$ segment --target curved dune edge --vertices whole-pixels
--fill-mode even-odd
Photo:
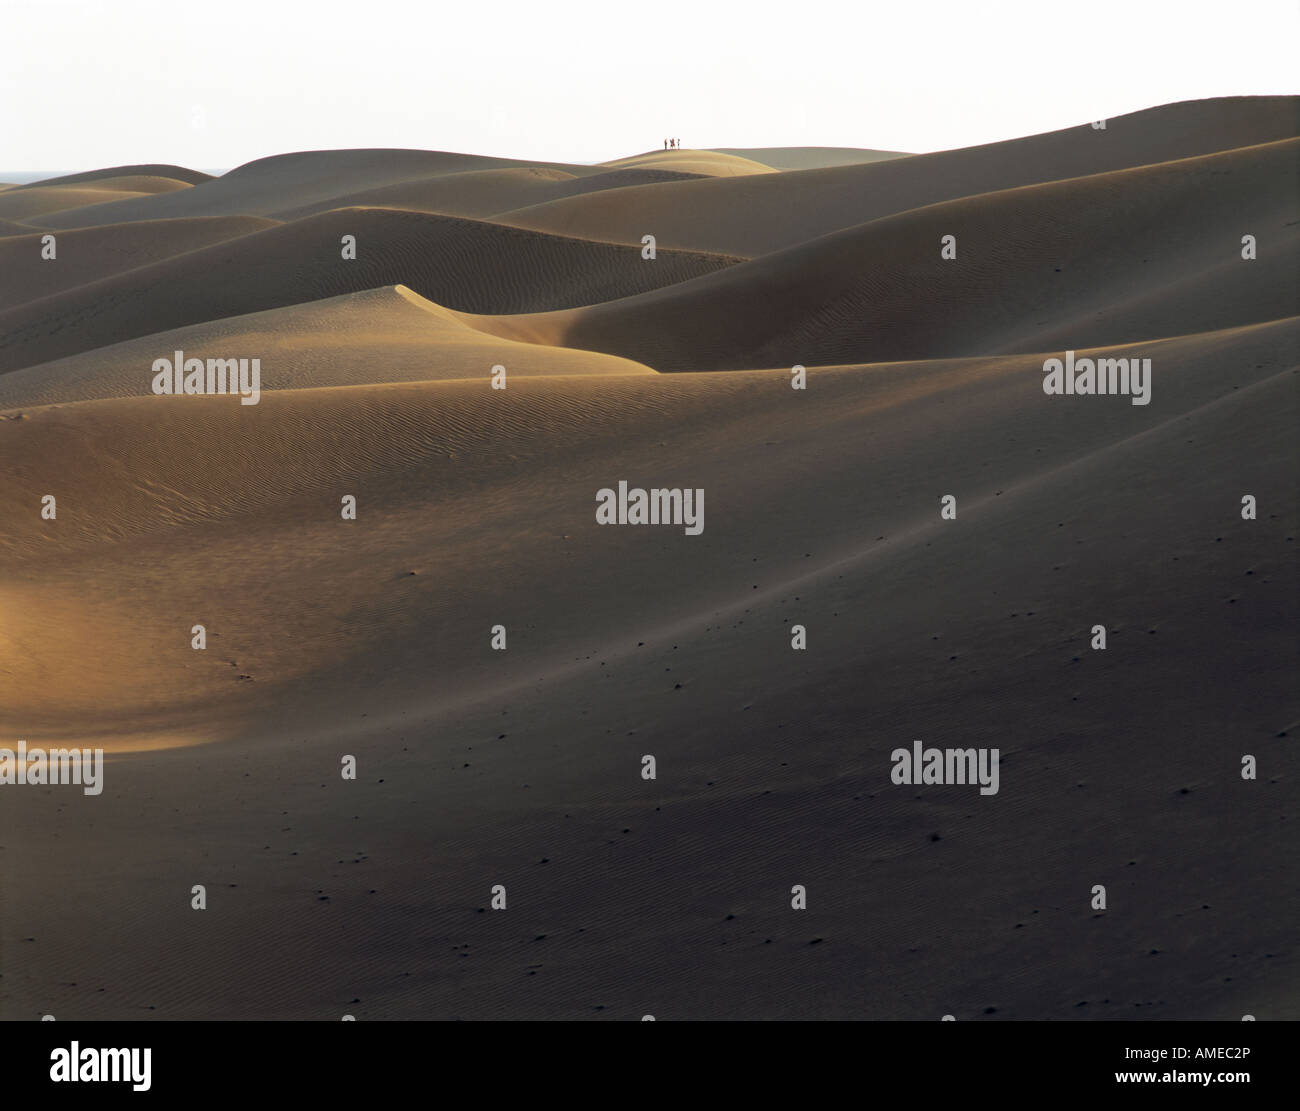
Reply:
[[[55,226],[69,227],[101,222],[122,222],[163,218],[228,215],[273,215],[279,211],[319,206],[338,207],[342,198],[380,189],[453,175],[497,170],[518,171],[559,171],[579,178],[604,173],[603,167],[463,154],[455,152],[400,149],[345,149],[294,152],[266,157],[243,164],[218,177],[203,181],[193,190],[123,200],[93,211],[71,212],[53,218]]]
[[[537,195],[545,195],[548,187],[579,180],[571,173],[557,168],[535,167],[501,167],[481,170],[462,170],[340,194],[303,205],[287,206],[274,212],[275,218],[291,220],[338,208],[387,207],[412,211],[426,211],[471,218],[482,218],[514,203],[526,204]]]
[[[214,175],[173,164],[132,164],[63,175],[34,182],[29,184],[44,186],[60,186],[77,184],[100,183],[106,179],[126,177],[143,177],[168,179],[188,185],[196,185],[215,180]]]
[[[128,173],[93,179],[93,184],[87,183],[77,187],[68,184],[36,183],[23,187],[42,190],[66,190],[73,192],[83,189],[139,194],[160,194],[193,188],[193,183],[164,175],[137,173]]]
[[[392,209],[357,208],[333,210],[171,257],[0,312],[0,371],[14,370],[164,330],[384,286],[404,284],[432,300],[465,311],[516,311],[593,303],[658,287],[736,264],[736,258],[664,250],[650,263],[635,249],[531,232],[486,221]],[[343,258],[343,236],[352,235],[357,245],[356,259]]]
[[[95,186],[21,186],[0,193],[0,217],[20,221],[30,218],[38,218],[43,221],[67,211],[85,209],[122,200],[154,195],[154,191],[102,188]]]
[[[476,378],[487,385],[497,366],[504,368],[506,384],[519,377],[547,375],[644,375],[657,373],[651,368],[617,356],[508,339],[473,328],[474,317],[455,313],[397,285],[212,321],[157,333],[0,375],[0,411],[127,396],[153,399],[154,360],[175,360],[176,350],[186,359],[247,359],[258,359],[258,380],[245,383],[260,392]]]
[[[557,169],[512,167],[487,170],[460,171],[353,192],[342,193],[304,205],[275,210],[274,217],[287,220],[298,219],[321,212],[358,207],[383,207],[493,221],[498,214],[564,197],[647,184],[698,179],[703,175],[682,170],[653,167],[616,169],[580,175]]]
[[[537,230],[634,245],[650,229],[663,247],[712,251],[751,258],[795,246],[830,233],[910,210],[960,198],[1210,154],[1296,137],[1300,97],[1224,97],[1172,104],[1115,117],[1105,132],[1093,131],[1089,124],[1002,142],[862,164],[635,187],[617,195],[596,194],[562,199],[496,216],[499,221]]]
[[[1187,414],[1249,412],[1285,433],[1299,321],[1164,341],[1150,408],[1121,399],[1044,398],[1040,359],[1029,355],[814,370],[808,393],[796,397],[780,370],[717,374],[522,378],[500,394],[467,380],[284,391],[244,409],[233,399],[125,398],[9,412],[0,441],[0,466],[19,477],[0,493],[5,573],[0,583],[15,620],[0,655],[0,729],[76,736],[112,732],[220,739],[243,735],[273,709],[279,724],[334,721],[349,698],[369,716],[433,706],[535,681],[535,656],[523,652],[500,665],[471,651],[432,677],[419,665],[458,629],[477,627],[485,600],[497,594],[520,628],[551,629],[545,659],[578,661],[579,645],[688,618],[702,622],[727,599],[738,602],[751,533],[765,519],[787,522],[767,553],[764,589],[846,557],[909,519],[929,520],[934,475],[988,501],[1022,481],[1034,489],[1077,459],[1156,435],[1182,443]],[[718,525],[699,536],[595,527],[593,493],[621,478],[706,488]],[[848,516],[835,508],[865,467],[893,478]],[[669,611],[626,585],[654,575],[670,575],[684,590]],[[28,507],[57,491],[58,522],[42,522]],[[193,623],[207,627],[210,647],[198,654],[187,643]],[[358,521],[340,520],[340,496],[358,497]],[[542,612],[553,604],[580,617],[551,624]],[[31,700],[52,684],[62,692],[57,707]],[[86,642],[115,644],[87,665]]]
[[[476,325],[501,335],[619,354],[666,372],[925,359],[1106,344],[1180,332],[1190,318],[1213,330],[1288,316],[1300,300],[1295,260],[1300,238],[1294,215],[1298,138],[1225,152],[968,197],[903,212],[681,283],[609,303],[535,314],[494,315]],[[1273,249],[1247,265],[1241,260],[1241,228],[1248,226]],[[947,234],[958,244],[956,259],[944,259],[939,248]],[[1074,258],[1080,240],[1093,244],[1086,257]]]

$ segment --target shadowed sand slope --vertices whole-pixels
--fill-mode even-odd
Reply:
[[[479,326],[533,342],[552,342],[622,355],[664,371],[832,364],[1103,345],[1293,316],[1299,303],[1296,262],[1300,237],[1296,208],[1298,139],[1191,159],[961,199],[886,218],[640,297],[565,312],[496,318]],[[1258,259],[1242,259],[1242,234],[1256,236]],[[943,236],[956,236],[956,259],[942,258]]]
[[[100,799],[68,794],[42,854],[17,853],[8,882],[41,893],[21,921],[36,941],[5,974],[5,1012],[172,1018],[254,1013],[264,1017],[575,1017],[615,1015],[821,1017],[1070,1016],[1219,1018],[1267,995],[1281,1018],[1300,1017],[1275,986],[1295,983],[1289,916],[1276,913],[1286,862],[1252,850],[1289,814],[1290,796],[1274,785],[1300,769],[1283,733],[1298,713],[1284,693],[1294,668],[1295,323],[1171,341],[1148,408],[1117,398],[1046,398],[1036,356],[812,370],[807,392],[791,392],[784,372],[521,380],[498,394],[467,381],[279,392],[246,409],[230,399],[129,398],[36,409],[0,420],[0,603],[0,729],[36,739],[93,737],[110,748],[224,739],[230,743],[111,760]],[[914,739],[1002,750],[1002,795],[976,806],[970,788],[902,789],[889,783],[889,751]],[[600,528],[594,492],[619,481],[705,490],[705,528]],[[194,830],[248,851],[207,857],[203,876],[222,901],[197,935],[184,926]],[[18,792],[3,812],[7,842],[52,820],[45,792]],[[71,931],[91,875],[131,909]],[[1079,875],[1104,877],[1124,915],[1079,914]],[[485,877],[504,877],[515,909],[484,926]],[[1152,948],[1226,974],[1172,980]],[[1272,785],[1241,783],[1238,750],[1257,752]],[[788,876],[821,895],[805,916],[788,912]],[[247,945],[270,913],[295,946]],[[1086,652],[1090,625],[1102,616],[1112,634],[1109,652]],[[339,786],[339,754],[358,754],[360,781]],[[808,654],[788,651],[792,621],[809,628]],[[53,491],[59,517],[43,522],[32,507]],[[487,631],[508,624],[509,651],[492,652]],[[657,756],[659,783],[639,777],[643,753]],[[1239,517],[1245,491],[1259,498],[1258,521]],[[958,519],[940,520],[942,493],[958,497]],[[136,928],[145,919],[171,940],[160,947]],[[207,650],[189,648],[194,623],[208,628]],[[357,520],[339,518],[344,494],[357,496]],[[967,914],[936,915],[935,892]],[[987,859],[1015,863],[991,885]],[[1223,708],[1236,708],[1226,757]]]
[[[45,233],[26,229],[0,245],[0,304],[8,308],[68,290],[127,270],[276,225],[274,221],[258,217],[217,217],[152,221],[123,225],[109,225],[57,232],[55,259],[44,258],[41,250]]]
[[[791,246],[828,233],[910,209],[965,196],[1188,157],[1294,137],[1300,133],[1300,97],[1245,97],[1183,102],[1110,119],[1105,130],[1094,130],[1089,123],[1055,132],[993,144],[860,165],[644,187],[617,194],[599,194],[557,201],[499,217],[519,226],[582,237],[634,244],[649,231],[661,245],[752,257]]]
[[[175,350],[200,359],[257,358],[260,362],[260,390],[267,391],[394,382],[473,378],[487,384],[494,366],[504,366],[507,382],[518,375],[651,374],[651,369],[612,355],[521,343],[477,331],[465,322],[474,319],[445,309],[398,285],[194,325],[101,348],[94,351],[0,375],[0,410],[111,397],[152,396],[153,364],[157,358],[173,359]]]
[[[537,234],[499,225],[432,214],[383,209],[345,209],[321,214],[171,258],[0,313],[0,370],[16,369],[171,328],[388,285],[402,284],[443,306],[475,313],[523,312],[585,304],[634,294],[732,265],[736,259],[661,250],[654,261],[643,260],[638,249]],[[343,259],[342,236],[356,237],[356,259]]]

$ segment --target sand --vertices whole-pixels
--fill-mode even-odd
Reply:
[[[481,314],[554,310],[632,295],[735,264],[736,258],[693,252],[659,251],[653,262],[643,261],[637,248],[526,231],[496,223],[394,209],[341,208],[270,228],[108,276],[0,313],[0,370],[16,369],[168,329],[388,285],[402,284],[448,308]],[[355,259],[343,257],[348,246],[355,246]]]
[[[799,170],[821,168],[832,166],[863,164],[910,156],[905,152],[882,151],[832,147],[767,147],[763,148],[719,148],[715,153],[739,156],[779,170]]]
[[[198,358],[259,357],[264,390],[292,390],[377,383],[483,379],[497,366],[504,367],[507,385],[515,376],[655,374],[648,366],[592,351],[511,341],[473,328],[474,316],[452,312],[399,285],[206,322],[123,342],[0,376],[0,410],[112,397],[152,397],[153,361],[179,350]]]
[[[168,219],[127,224],[110,224],[54,233],[54,258],[46,257],[46,232],[16,228],[0,247],[0,302],[6,310],[46,296],[67,292],[106,277],[276,225],[276,221],[259,217],[225,217]]]
[[[490,324],[503,334],[602,350],[646,362],[662,371],[747,368],[944,357],[1123,342],[1270,320],[1293,314],[1300,301],[1295,189],[1300,140],[1294,140],[950,201],[875,220],[696,279],[630,298],[541,316],[516,314]],[[1240,258],[1244,232],[1270,247],[1249,265]],[[955,259],[942,258],[943,236],[955,236]]]
[[[1176,105],[986,148],[787,170],[748,152],[655,152],[592,168],[418,152],[315,152],[272,159],[170,191],[59,209],[59,266],[74,272],[0,317],[0,744],[87,744],[108,753],[101,796],[70,787],[3,787],[2,1018],[532,1018],[1179,1019],[1300,1018],[1288,829],[1295,819],[1297,699],[1297,100],[1239,98]],[[705,490],[705,530],[598,526],[595,494],[617,482]],[[1001,750],[1001,790],[891,784],[890,752],[914,742]],[[153,395],[151,364],[172,354],[261,358],[261,400]],[[1151,399],[1045,395],[1042,363],[1070,349],[1080,358],[1151,358]],[[673,173],[674,155],[695,169],[647,184],[622,178],[523,210],[484,209],[624,172]],[[0,243],[19,271],[6,297],[39,280],[31,232]],[[663,221],[657,259],[642,259],[636,229]],[[208,910],[190,910],[191,885],[206,884]],[[940,235],[957,235],[957,259],[940,259]],[[352,233],[358,259],[339,259],[339,237]],[[807,390],[790,389],[793,363],[807,367]]]
[[[859,165],[843,165],[797,173],[747,176],[694,182],[682,187],[647,185],[630,194],[597,194],[532,206],[501,218],[522,227],[619,242],[637,243],[648,228],[661,245],[752,257],[792,246],[829,232],[947,200],[1190,157],[1291,138],[1300,130],[1294,97],[1243,97],[1177,103],[1117,118],[1102,132],[1085,123],[1060,131],[982,146]]]

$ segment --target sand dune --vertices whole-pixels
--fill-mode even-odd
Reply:
[[[257,217],[216,217],[143,222],[135,224],[101,226],[57,232],[55,259],[43,258],[42,247],[45,233],[25,228],[0,245],[0,304],[8,309],[42,297],[63,293],[78,286],[189,251],[275,226],[275,221]]]
[[[430,178],[435,175],[499,169],[557,170],[578,175],[600,173],[600,167],[535,162],[443,152],[375,149],[369,150],[314,151],[273,156],[247,163],[188,192],[135,199],[85,217],[67,213],[56,226],[67,227],[84,226],[85,222],[118,222],[171,217],[247,214],[270,216],[275,213],[371,189]]]
[[[141,194],[161,194],[191,188],[193,183],[163,175],[125,174],[96,179],[94,183],[94,189]],[[69,189],[69,185],[53,185],[45,183],[38,186],[28,186],[24,188],[55,189]]]
[[[485,173],[488,187],[505,188],[500,205],[515,207],[537,202],[525,195],[510,196],[509,187],[527,186],[530,174],[576,178],[593,177],[614,170],[643,170],[641,181],[678,180],[680,174],[699,176],[770,174],[771,168],[744,158],[713,152],[661,151],[593,166],[562,163],[545,163],[437,152],[392,150],[312,151],[271,157],[246,164],[183,195],[179,193],[146,197],[103,197],[113,206],[87,213],[61,212],[50,226],[68,228],[100,223],[197,216],[302,214],[354,204],[401,203],[384,197],[384,190],[394,189],[393,197],[419,196],[436,178]],[[473,194],[472,180],[446,183],[445,193],[467,199]]]
[[[170,178],[183,187],[1,223],[0,384],[0,743],[100,745],[109,754],[102,796],[59,787],[7,791],[0,812],[4,865],[0,1018],[118,1018],[755,1019],[1299,1019],[1293,869],[1281,846],[1295,812],[1300,337],[1297,97],[1184,103],[1007,143],[929,155],[805,148],[661,152],[592,167],[417,151],[320,151],[264,159],[212,180],[168,166],[124,166],[0,192],[0,204],[56,204],[136,178]],[[1001,790],[891,783],[891,751],[914,742],[1000,750]],[[152,395],[152,361],[179,349],[194,357],[261,359],[261,399]],[[1150,399],[1044,394],[1043,361],[1068,349],[1082,358],[1150,358]],[[618,485],[703,491],[703,529],[598,525],[596,491]],[[37,259],[43,227],[57,228],[58,262]],[[509,888],[509,911],[488,912],[492,884]],[[208,913],[188,909],[193,883],[208,885]],[[1107,885],[1110,909],[1089,910],[1090,885]],[[791,911],[793,884],[807,885],[808,910]],[[640,235],[658,236],[658,258],[641,258]]]
[[[1296,170],[1300,139],[1235,151],[991,194],[930,206],[847,230],[694,280],[622,301],[541,315],[499,317],[480,325],[512,338],[561,344],[622,355],[667,372],[932,358],[1147,340],[1192,326],[1201,331],[1290,316],[1300,302],[1297,286]],[[1257,261],[1242,260],[1242,234],[1254,234],[1261,246]],[[941,258],[942,236],[956,236],[956,259]],[[1076,251],[1081,240],[1091,245],[1085,256]]]
[[[778,170],[798,170],[822,168],[833,166],[865,164],[912,156],[904,152],[886,151],[831,147],[767,147],[763,148],[717,148],[714,153],[733,155],[760,163]]]
[[[1224,824],[1222,705],[1249,706],[1232,745],[1258,751],[1275,775],[1294,774],[1295,755],[1273,738],[1295,712],[1279,695],[1296,646],[1268,615],[1288,611],[1295,407],[1294,330],[1248,329],[1211,351],[1188,339],[1153,409],[1045,400],[1030,357],[824,370],[797,399],[778,373],[522,381],[496,398],[468,381],[291,392],[265,397],[261,406],[125,399],[30,411],[1,436],[6,522],[4,725],[29,737],[90,735],[110,746],[225,738],[227,745],[138,755],[110,766],[117,790],[60,812],[62,835],[45,850],[40,926],[71,920],[76,874],[102,875],[133,907],[86,934],[47,929],[7,987],[12,1000],[91,1017],[154,1007],[153,1017],[318,1015],[345,1004],[365,1017],[583,1017],[598,1014],[825,1016],[1061,1015],[1213,1017],[1254,998],[1274,978],[1285,932],[1267,876],[1232,864],[1284,816],[1286,797],[1269,791]],[[886,754],[917,734],[937,743],[994,743],[1007,753],[1002,805],[974,806],[965,794],[892,789]],[[706,533],[596,529],[593,490],[620,475],[709,490]],[[181,928],[171,892],[196,866],[175,833],[199,825],[212,845],[248,842],[236,868],[212,855],[203,868],[223,908],[199,941]],[[1133,909],[1078,945],[1077,876],[1098,873]],[[1136,727],[1178,738],[1177,749],[1132,745],[1124,777],[1109,775],[1116,706],[1148,708]],[[1171,983],[1151,947],[1216,966],[1233,951],[1231,979]],[[1202,848],[1183,900],[1143,898],[1192,840]],[[271,905],[298,942],[292,954],[240,942]],[[801,919],[765,883],[774,868],[820,894],[816,910]],[[519,910],[483,933],[484,876],[504,877]],[[942,920],[915,886],[917,869],[974,914]],[[143,952],[127,926],[144,914],[178,941]],[[50,488],[60,491],[59,533],[21,509]],[[1112,653],[1089,657],[1086,630],[1101,613],[1114,632]],[[790,663],[790,622],[810,628],[816,656]],[[1020,954],[1015,978],[991,980],[968,966]],[[36,829],[43,800],[19,793],[9,820]],[[338,786],[338,753],[360,753],[363,784]],[[1269,508],[1251,528],[1236,517],[1242,489]],[[939,521],[936,498],[951,490],[962,500],[960,524]],[[1017,864],[996,886],[977,865],[988,854]],[[500,619],[511,628],[510,651],[491,653],[486,630]],[[636,774],[643,751],[658,755],[661,782],[646,786]],[[336,946],[345,920],[384,945]],[[338,520],[342,492],[358,494],[358,522]],[[205,654],[187,647],[194,621],[212,631]],[[411,896],[410,877],[433,874],[437,891]],[[473,964],[447,955],[468,942]]]
[[[517,376],[652,374],[651,369],[621,358],[596,353],[515,342],[472,329],[465,321],[475,319],[445,309],[398,285],[188,326],[105,347],[0,376],[0,410],[102,398],[152,396],[153,361],[179,350],[187,357],[260,359],[260,390],[267,391],[395,382],[478,378],[486,385],[495,365],[505,367],[507,383]]]
[[[290,220],[341,207],[389,207],[481,218],[529,204],[600,190],[654,182],[687,180],[701,175],[662,169],[626,169],[578,177],[559,169],[505,168],[452,173],[332,197],[275,213],[277,218]]]
[[[328,198],[277,212],[277,218],[291,220],[340,207],[389,207],[417,211],[429,211],[471,217],[482,217],[512,206],[512,201],[542,195],[546,187],[557,182],[569,182],[575,179],[571,173],[557,169],[532,167],[526,168],[509,167],[496,169],[464,171],[382,186]]]
[[[1000,143],[861,165],[695,182],[680,186],[651,185],[617,194],[597,194],[536,206],[498,217],[518,226],[607,241],[635,243],[649,230],[661,245],[751,257],[795,245],[830,232],[922,206],[976,194],[1133,167],[1291,138],[1300,132],[1299,97],[1242,97],[1178,103],[1111,119],[1103,132],[1082,121],[1077,127]]]
[[[72,209],[92,208],[98,210],[100,206],[119,201],[158,194],[158,190],[124,189],[94,186],[36,186],[28,185],[13,188],[0,193],[0,216],[20,221],[30,217],[39,217],[45,223],[56,214]],[[157,179],[151,179],[150,184],[157,184]],[[188,186],[178,185],[182,190]]]
[[[601,164],[612,169],[663,169],[689,173],[706,177],[733,177],[773,173],[773,168],[760,162],[740,156],[716,151],[698,151],[682,149],[670,149],[659,151],[650,151],[637,155],[608,161]]]
[[[34,183],[43,186],[60,186],[93,182],[102,184],[105,179],[128,177],[144,177],[169,179],[191,185],[195,185],[214,180],[213,175],[179,166],[167,164],[139,164],[105,168],[50,178]]]
[[[733,258],[661,250],[654,261],[642,260],[640,250],[526,232],[490,223],[389,209],[343,209],[324,213],[144,266],[0,313],[0,370],[16,369],[171,328],[399,283],[446,307],[477,313],[521,312],[582,304],[637,293],[734,264]],[[356,237],[356,260],[343,259],[342,236]]]
[[[90,551],[105,573],[130,577],[137,566],[155,590],[162,562],[221,561],[207,546],[272,546],[236,579],[223,575],[224,613],[295,612],[274,590],[301,594],[345,572],[365,576],[333,603],[303,607],[314,638],[338,638],[368,596],[370,634],[386,641],[387,688],[408,679],[412,695],[428,687],[417,646],[401,652],[391,638],[443,636],[489,599],[492,567],[484,558],[519,561],[521,543],[534,553],[510,589],[509,611],[526,630],[558,601],[539,586],[553,575],[579,589],[611,592],[588,611],[599,626],[555,632],[592,644],[622,628],[668,620],[652,597],[628,599],[650,608],[634,619],[615,598],[653,560],[703,560],[688,594],[698,597],[704,625],[724,582],[735,589],[753,513],[807,522],[762,556],[768,580],[785,559],[796,578],[820,565],[801,566],[809,535],[827,567],[854,550],[850,537],[891,532],[887,504],[906,506],[904,520],[939,520],[928,485],[945,472],[938,461],[957,453],[981,497],[1033,478],[1207,406],[1278,404],[1291,387],[1300,319],[1150,345],[1158,375],[1150,410],[1116,399],[1046,399],[1041,389],[1041,355],[816,369],[806,398],[792,393],[782,371],[683,377],[672,387],[656,376],[572,379],[530,378],[497,392],[480,380],[291,390],[265,394],[255,408],[230,397],[204,399],[140,397],[8,410],[4,436],[5,472],[19,477],[5,488],[5,558],[17,581],[56,575],[63,560],[79,568]],[[680,530],[641,535],[597,530],[591,512],[601,475],[641,473],[652,457],[657,481],[692,473],[715,496],[719,539],[686,548]],[[220,668],[183,680],[194,659],[186,651],[155,656],[156,668],[124,655],[116,660],[117,705],[123,713],[143,710],[156,681],[215,700],[227,676]],[[815,441],[820,475],[848,474],[864,466],[893,477],[876,501],[828,532],[829,511],[843,488],[830,480],[821,498],[812,497],[802,466],[776,482],[772,463],[794,461]],[[257,627],[246,626],[232,653],[262,660],[257,698],[300,671],[323,665],[280,639],[279,624]],[[934,442],[935,459],[918,456],[911,421],[929,422],[944,400],[950,422],[980,414],[980,435],[961,445]],[[383,327],[389,315],[423,314],[448,329],[458,325],[392,292],[353,299],[343,312]],[[169,586],[137,615],[156,612],[159,637],[174,606],[163,597],[211,595],[196,565],[192,573],[166,575]],[[428,694],[502,671],[476,653],[448,666]],[[343,534],[334,490],[362,499],[371,525]],[[0,698],[12,716],[36,714],[22,668]],[[395,587],[407,557],[431,571],[430,528],[445,539],[437,545],[437,575]],[[21,506],[60,489],[58,531]],[[880,423],[899,425],[886,439],[902,454],[893,462],[878,439],[862,432]],[[65,716],[79,703],[70,673],[60,679]],[[301,554],[256,588],[287,544]],[[202,454],[211,443],[226,445],[219,468],[204,464]],[[367,651],[364,639],[333,643],[344,656]],[[35,638],[26,645],[34,668],[47,656]],[[431,607],[443,614],[435,631],[417,617]],[[248,589],[262,592],[262,605],[234,604]],[[311,550],[322,563],[312,575],[299,574]],[[611,559],[621,568],[618,576],[592,577]],[[470,571],[480,585],[470,592],[455,584]],[[988,455],[997,435],[1017,446]],[[759,429],[780,425],[779,440],[763,439]],[[257,324],[247,317],[235,338],[253,334]],[[118,582],[110,594],[124,601],[132,591]],[[999,459],[995,474],[981,475],[987,459]],[[450,591],[465,612],[452,620]],[[900,488],[905,459],[915,476]],[[330,306],[306,306],[324,318]]]

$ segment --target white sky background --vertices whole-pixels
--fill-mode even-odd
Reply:
[[[660,147],[664,137],[681,137],[683,147],[842,146],[921,151],[952,148],[1051,130],[1177,100],[1299,92],[1300,0],[989,0],[784,0],[305,0],[0,0],[0,169],[74,171],[120,164],[158,162],[219,169],[290,150],[351,147],[406,147],[591,163]]]

